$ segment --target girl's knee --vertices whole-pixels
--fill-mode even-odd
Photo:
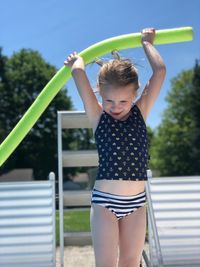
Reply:
[[[99,267],[116,267],[117,265],[118,252],[118,248],[116,245],[110,246],[112,245],[107,246],[105,245],[105,247],[101,241],[101,243],[97,242],[95,243],[93,243],[94,252],[96,265],[94,266]],[[104,241],[104,243],[106,242],[106,238]]]

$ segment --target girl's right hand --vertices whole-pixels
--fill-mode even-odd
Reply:
[[[74,52],[70,54],[64,62],[64,65],[70,67],[71,69],[75,69],[79,68],[80,69],[84,69],[84,62],[81,56],[78,55],[77,52]]]

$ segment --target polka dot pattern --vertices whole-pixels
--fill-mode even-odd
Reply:
[[[143,118],[141,113],[137,105],[134,105],[131,110],[131,114],[129,116],[126,120],[122,121],[115,119],[110,115],[104,111],[101,117],[97,128],[95,134],[95,138],[98,152],[99,156],[99,166],[96,180],[102,179],[117,180],[147,180],[148,151],[147,136],[147,132],[146,125]]]

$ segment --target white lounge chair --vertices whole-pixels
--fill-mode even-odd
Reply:
[[[185,177],[171,177],[151,178],[146,184],[146,189],[148,201],[148,227],[150,263],[150,267],[162,266],[179,267],[185,267],[200,266],[200,176],[191,176]]]
[[[55,177],[54,173],[50,173],[50,180],[41,181],[7,182],[1,182],[0,185],[0,267],[56,267],[55,251],[56,247],[55,234]]]

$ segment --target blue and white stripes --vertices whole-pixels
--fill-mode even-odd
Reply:
[[[117,195],[105,192],[100,191],[93,188],[91,202],[95,204],[97,204],[104,207],[108,209],[113,213],[114,213],[118,220],[130,214],[139,208],[145,205],[146,203],[146,195],[145,191],[136,195],[130,196]]]

